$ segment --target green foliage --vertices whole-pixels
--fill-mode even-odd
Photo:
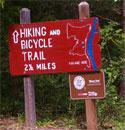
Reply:
[[[109,25],[105,25],[103,29],[100,29],[100,33],[101,37],[100,35],[101,39],[100,37],[101,41],[101,50],[103,54],[105,57],[105,58],[109,59],[117,57],[123,58],[125,55],[124,51],[125,47],[125,35],[123,34],[122,33],[122,29],[119,29],[119,25],[118,27],[115,23],[109,23]]]
[[[4,6],[5,0],[0,0],[0,7],[4,8]]]
[[[43,109],[43,111],[45,110],[50,111],[56,114],[57,113],[63,111],[65,111],[67,107],[69,99],[68,97],[69,93],[69,86],[67,85],[68,80],[66,79],[68,79],[68,75],[66,74],[52,74],[48,75],[41,75],[35,76],[35,88],[36,96],[37,108],[39,108]]]
[[[104,28],[100,30],[101,38],[101,49],[103,58],[102,59],[102,69],[105,73],[106,83],[106,98],[102,100],[98,100],[98,115],[101,123],[103,121],[109,121],[107,120],[113,119],[118,121],[122,121],[124,116],[123,114],[124,112],[124,108],[123,103],[124,105],[124,101],[123,99],[119,97],[119,85],[123,78],[122,77],[121,72],[121,68],[123,68],[122,62],[124,61],[124,57],[125,55],[124,50],[125,44],[124,42],[125,40],[122,34],[122,30],[118,28],[118,26],[113,23],[109,23],[109,25],[106,25]]]
[[[18,121],[23,122],[24,122],[25,118],[24,120],[25,114],[23,111],[22,113],[18,113],[17,115],[18,117]]]
[[[0,0],[0,6],[5,8],[1,9],[1,20],[0,24],[1,28],[1,42],[0,46],[1,52],[1,60],[2,60],[0,69],[1,79],[1,112],[4,114],[8,113],[12,115],[16,114],[19,118],[19,120],[22,120],[24,116],[24,99],[23,80],[23,76],[11,76],[9,72],[9,59],[8,52],[9,54],[8,43],[8,26],[10,25],[19,24],[19,10],[22,8],[29,8],[31,11],[31,22],[53,21],[57,20],[66,19],[71,19],[78,18],[78,4],[82,1],[80,0],[74,1],[76,0],[68,1],[70,0],[60,1],[56,0],[50,1],[51,0],[32,1],[28,0],[24,2],[25,1],[8,1]],[[106,87],[106,98],[104,99],[97,100],[98,111],[98,115],[100,122],[107,121],[111,118],[119,123],[123,121],[124,114],[123,109],[123,99],[119,97],[119,84],[123,78],[121,75],[121,68],[123,68],[122,62],[124,61],[125,53],[124,54],[125,46],[125,35],[122,34],[121,24],[121,16],[117,13],[120,8],[121,1],[119,0],[115,2],[112,0],[96,0],[92,1],[90,0],[86,0],[89,2],[91,11],[91,16],[95,16],[99,17],[101,29],[100,30],[100,38],[102,61],[102,69],[105,73]],[[66,115],[72,119],[80,115],[82,116],[82,119],[85,118],[85,113],[84,100],[74,101],[70,99],[68,78],[68,74],[64,73],[65,74],[53,74],[39,75],[35,75],[35,86],[36,104],[37,118],[41,120],[42,119],[46,119],[42,125],[47,123],[47,122],[51,123],[52,118],[57,117],[62,115]],[[37,125],[41,125],[40,120]],[[110,21],[115,21],[113,22],[107,23]]]

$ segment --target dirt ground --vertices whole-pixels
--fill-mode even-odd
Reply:
[[[17,118],[13,118],[9,117],[9,118],[7,117],[3,117],[5,118],[0,118],[0,130],[82,130],[83,128],[86,129],[86,126],[79,126],[75,127],[70,125],[68,126],[67,124],[67,128],[65,124],[67,122],[65,122],[61,120],[57,120],[54,125],[51,125],[49,124],[45,126],[42,126],[34,128],[27,127],[24,125],[25,124],[19,121],[18,120]]]
[[[75,124],[70,122],[70,123],[66,121],[60,120],[55,120],[51,123],[46,124],[44,125],[40,125],[35,128],[31,128],[26,126],[25,125],[23,121],[19,121],[19,119],[15,117],[4,117],[0,118],[0,130],[87,130],[87,126],[86,125],[84,121],[84,123],[78,122],[76,126]],[[117,130],[117,127],[110,124],[105,123],[101,125],[103,126],[97,130]]]

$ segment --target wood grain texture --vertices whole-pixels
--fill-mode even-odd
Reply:
[[[24,96],[25,100],[25,111],[26,125],[30,127],[35,128],[36,126],[36,114],[35,105],[35,101],[34,86],[34,77],[32,76],[25,76],[24,79],[24,94],[25,98]],[[20,24],[26,24],[30,23],[31,19],[30,21],[30,10],[26,8],[22,8],[20,11]]]
[[[97,119],[96,104],[96,100],[94,99],[87,99],[89,100],[85,100],[86,110],[86,116],[87,120],[86,118],[87,122],[87,130],[98,130]],[[89,18],[90,17],[89,4],[86,2],[82,2],[78,5],[79,13],[79,19],[85,18]]]

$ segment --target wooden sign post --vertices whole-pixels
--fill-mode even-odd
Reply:
[[[28,126],[34,128],[36,127],[36,116],[35,105],[35,101],[34,86],[34,77],[32,76],[25,76],[24,79],[24,90],[25,106],[25,110],[26,126]],[[25,24],[30,23],[30,10],[26,8],[22,8],[20,11],[20,24]]]
[[[87,125],[87,130],[98,130],[97,121],[96,105],[96,103],[95,105],[96,101],[95,99],[87,99],[86,101],[85,99],[86,111]],[[89,11],[89,4],[86,2],[82,2],[78,5],[79,11],[79,17],[80,19],[84,18],[88,18],[90,16]]]

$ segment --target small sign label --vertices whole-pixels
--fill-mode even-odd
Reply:
[[[100,72],[89,73],[77,74],[78,73],[71,74],[69,75],[70,91],[70,97],[73,99],[91,99],[104,98],[105,96],[105,83],[104,72],[100,71]]]

